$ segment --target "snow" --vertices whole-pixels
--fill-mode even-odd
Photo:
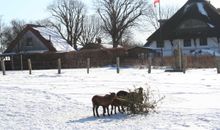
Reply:
[[[214,28],[215,26],[209,23],[208,22],[208,26],[211,28]]]
[[[164,72],[164,68],[153,68],[151,74],[147,74],[147,69],[127,68],[121,68],[120,74],[116,74],[116,68],[107,67],[105,68],[94,68],[90,69],[90,74],[86,74],[86,69],[66,69],[62,70],[62,74],[57,74],[57,70],[34,70],[30,76],[27,71],[7,71],[5,76],[0,76],[0,129],[15,130],[24,130],[28,129],[35,130],[47,130],[52,129],[56,130],[60,129],[65,130],[101,130],[105,129],[124,130],[207,130],[220,130],[220,105],[219,101],[220,97],[220,77],[217,73],[216,69],[191,69],[187,70],[186,74],[180,73],[174,73]],[[152,113],[148,115],[127,115],[119,114],[108,117],[94,118],[92,114],[92,107],[91,100],[92,96],[96,94],[103,95],[110,92],[116,92],[120,90],[126,90],[141,86],[146,89],[148,83],[156,97],[158,94],[166,98],[160,103],[156,113]],[[100,108],[100,115],[102,111]]]
[[[100,44],[105,48],[113,48],[113,45],[111,44],[103,43],[104,44]]]
[[[199,2],[198,1],[197,5],[199,12],[203,15],[207,16],[208,18],[208,15],[205,9],[204,10],[204,6],[203,3]]]
[[[111,44],[105,43],[100,44],[104,47],[102,48],[109,48],[107,49],[113,48],[113,45]],[[118,48],[122,48],[122,46],[120,45],[118,45]]]
[[[220,56],[220,54],[218,50],[206,49],[199,49],[195,50],[190,54],[195,55],[207,55],[216,56]]]
[[[51,41],[52,45],[54,46],[57,51],[64,52],[74,51],[73,47],[70,46],[66,41],[67,40],[64,40],[58,32],[54,30],[47,27],[34,27],[35,30],[39,31],[42,36],[46,39]]]

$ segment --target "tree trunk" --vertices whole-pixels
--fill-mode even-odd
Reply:
[[[74,49],[77,50],[78,50],[78,48],[76,44],[74,44]]]

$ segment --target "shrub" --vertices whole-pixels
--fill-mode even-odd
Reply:
[[[152,90],[147,85],[147,89],[142,91],[141,93],[139,90],[139,88],[135,88],[133,91],[129,90],[129,93],[127,97],[125,98],[128,104],[127,105],[126,113],[129,114],[148,114],[150,112],[156,112],[156,108],[158,107],[159,102],[160,102],[166,97],[161,97],[158,95],[157,99]]]

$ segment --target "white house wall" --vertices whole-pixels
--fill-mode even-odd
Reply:
[[[13,50],[13,52],[25,52],[23,53],[30,52],[41,52],[48,51],[48,48],[34,35],[31,31],[27,31],[29,32],[26,32],[16,45],[16,46]],[[27,46],[26,44],[27,42],[27,38],[32,38],[32,44],[31,46]]]
[[[189,47],[184,47],[183,44],[184,40],[183,39],[179,39],[173,40],[173,44],[174,46],[171,45],[171,41],[167,40],[164,41],[164,48],[160,49],[162,48],[157,48],[157,45],[156,41],[153,41],[150,46],[150,47],[155,48],[159,52],[161,52],[162,50],[163,56],[172,56],[173,54],[173,50],[178,47],[178,44],[180,44],[180,46],[182,49],[184,55],[190,55],[192,51],[202,49],[209,49],[215,51],[219,50],[220,48],[220,44],[219,46],[217,38],[212,37],[212,38],[210,37],[208,38],[207,39],[207,46],[200,46],[199,38],[197,38],[194,42],[194,39],[191,39],[191,46]]]

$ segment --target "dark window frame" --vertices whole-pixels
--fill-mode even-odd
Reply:
[[[184,47],[191,47],[192,45],[191,39],[184,39]]]
[[[202,46],[207,46],[208,44],[207,38],[206,37],[204,38],[200,38],[199,41],[199,45]]]
[[[26,46],[31,47],[29,46],[33,46],[33,38],[32,37],[28,37],[27,39],[26,37]]]
[[[159,48],[164,48],[164,41],[157,41],[156,43],[156,47]]]

